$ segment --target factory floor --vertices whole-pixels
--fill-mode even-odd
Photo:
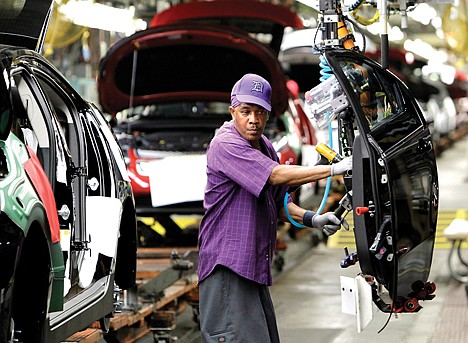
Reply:
[[[468,138],[462,138],[453,144],[437,158],[439,175],[440,197],[439,218],[431,273],[429,279],[436,284],[435,299],[421,302],[422,309],[416,313],[395,314],[391,315],[381,312],[374,306],[372,321],[360,332],[358,332],[357,317],[342,312],[340,276],[347,276],[353,278],[360,273],[358,264],[345,269],[340,268],[340,262],[344,255],[343,247],[348,247],[350,252],[355,249],[351,232],[342,231],[330,238],[326,244],[312,245],[310,235],[306,234],[293,241],[288,235],[283,236],[288,246],[284,253],[285,264],[283,270],[275,273],[271,294],[275,306],[280,335],[282,343],[362,343],[372,341],[382,343],[390,342],[427,343],[464,343],[468,334],[468,301],[465,284],[454,279],[448,271],[448,258],[451,245],[444,235],[444,231],[455,218],[468,219]],[[179,335],[180,341],[196,343],[200,342],[199,335],[192,335],[192,340],[183,340],[183,332],[193,329],[195,325],[189,312],[186,320],[179,323],[174,334]],[[462,252],[468,256],[468,244],[464,243]]]

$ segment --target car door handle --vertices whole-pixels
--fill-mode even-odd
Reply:
[[[431,151],[433,148],[432,142],[430,138],[426,139],[420,139],[418,143],[417,150],[419,153]]]

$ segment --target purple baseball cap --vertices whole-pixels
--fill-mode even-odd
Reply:
[[[231,95],[231,106],[236,107],[243,103],[249,103],[261,106],[268,111],[271,111],[271,87],[268,81],[262,77],[258,75],[254,74],[246,74],[238,81],[237,81],[232,90]]]

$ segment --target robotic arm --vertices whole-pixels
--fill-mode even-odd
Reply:
[[[454,0],[428,0],[430,1],[418,0],[411,1],[403,0],[355,0],[353,3],[352,0],[345,1],[337,0],[315,0],[315,3],[311,6],[320,12],[320,29],[322,32],[322,42],[318,48],[321,50],[328,48],[333,48],[358,49],[354,44],[354,39],[349,21],[344,13],[348,13],[361,25],[366,26],[374,23],[378,21],[381,23],[381,42],[382,66],[388,69],[388,18],[390,14],[399,14],[401,17],[401,28],[404,29],[408,27],[408,17],[407,13],[413,10],[420,3],[454,3]],[[365,7],[372,7],[376,9],[375,13],[372,18],[365,18],[359,15],[358,11]],[[343,8],[341,2],[346,4]]]

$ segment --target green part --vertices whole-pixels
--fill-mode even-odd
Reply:
[[[63,309],[64,284],[65,272],[65,268],[61,246],[59,242],[58,242],[51,245],[52,274],[52,290],[50,300],[49,308],[49,312],[62,311]]]
[[[26,146],[17,136],[11,133],[5,141],[0,140],[0,147],[3,151],[7,161],[8,173],[2,178],[0,178],[0,210],[4,213],[27,235],[29,219],[33,209],[37,205],[44,207],[38,196],[25,171],[23,165],[29,158]],[[52,289],[49,310],[50,312],[63,310],[63,298],[65,269],[62,250],[59,242],[53,244],[48,240],[52,270]],[[47,239],[50,239],[50,235],[46,235]]]
[[[24,170],[23,163],[29,158],[26,147],[14,134],[10,134],[6,141],[0,141],[0,147],[4,152],[7,162],[8,172],[6,176],[0,180],[0,209],[19,227],[24,231],[27,229],[28,219],[35,204],[41,202],[38,197]]]

